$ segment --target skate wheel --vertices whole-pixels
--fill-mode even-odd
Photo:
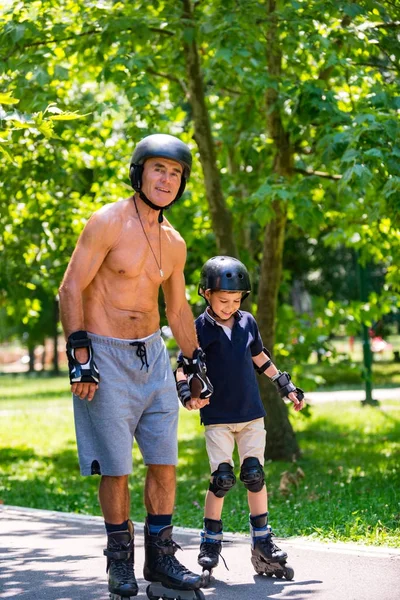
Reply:
[[[212,571],[207,569],[204,569],[202,573],[203,581],[202,587],[206,588],[210,584]]]
[[[149,584],[146,589],[146,593],[149,600],[159,600],[160,598],[160,596],[154,595],[151,591],[151,587]]]
[[[284,571],[284,575],[285,579],[289,580],[289,581],[293,579],[294,575],[294,569],[288,566],[289,567],[285,567]]]
[[[282,571],[277,571],[275,574],[275,575],[278,579],[282,579],[284,574]]]
[[[205,600],[205,597],[202,591],[200,590],[195,590],[195,594],[196,600]]]
[[[273,577],[273,573],[269,572],[265,574],[268,575],[266,576],[270,578]]]

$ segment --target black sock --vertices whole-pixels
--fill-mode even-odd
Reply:
[[[120,524],[112,524],[105,522],[105,526],[107,534],[120,531],[127,531],[128,529],[128,520],[127,520]]]
[[[154,535],[158,534],[160,530],[167,526],[171,525],[172,521],[172,514],[168,515],[157,515],[147,514],[147,522],[150,534]]]

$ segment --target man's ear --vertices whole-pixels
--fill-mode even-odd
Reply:
[[[143,165],[136,164],[132,164],[130,168],[130,178],[131,184],[134,190],[139,192],[142,186]]]

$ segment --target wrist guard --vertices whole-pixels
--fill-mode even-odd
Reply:
[[[269,351],[264,347],[263,348],[263,352],[268,356],[268,360],[262,365],[259,368],[254,362],[253,365],[258,374],[263,374],[273,363],[271,359],[271,355]]]
[[[280,372],[274,377],[273,381],[279,393],[282,398],[286,398],[290,392],[295,392],[299,401],[301,401],[304,397],[304,393],[302,389],[295,386],[291,380],[290,374],[286,372]]]
[[[187,402],[191,400],[191,394],[189,386],[186,380],[182,380],[176,383],[178,397],[183,406],[185,406]]]
[[[213,387],[207,375],[207,370],[205,360],[205,355],[202,349],[198,347],[195,351],[192,358],[190,358],[183,356],[183,368],[184,372],[187,376],[187,382],[192,396],[202,399],[209,398],[213,392]]]
[[[66,350],[68,359],[70,383],[94,383],[98,384],[100,380],[100,375],[94,360],[92,345],[86,331],[76,331],[69,336],[67,341]],[[78,348],[84,348],[85,346],[88,350],[89,357],[86,363],[80,363],[75,356],[75,350]]]

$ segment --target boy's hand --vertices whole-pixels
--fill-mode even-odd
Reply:
[[[210,403],[209,399],[192,399],[185,403],[185,408],[190,411],[193,410],[200,409],[209,404]]]
[[[292,392],[288,394],[288,398],[292,401],[294,406],[294,410],[297,412],[303,409],[305,405],[305,403],[303,399],[301,400],[299,400],[295,392]]]

